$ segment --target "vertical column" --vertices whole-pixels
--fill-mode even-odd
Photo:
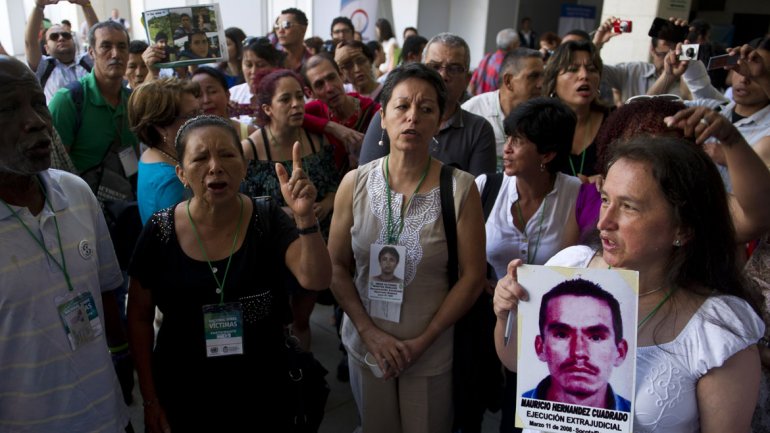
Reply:
[[[26,20],[25,9],[25,3],[17,0],[0,0],[0,31],[0,41],[9,55],[20,56],[24,56],[24,33]],[[34,3],[31,3],[30,7],[34,7]]]

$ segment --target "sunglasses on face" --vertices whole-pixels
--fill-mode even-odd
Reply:
[[[48,37],[50,40],[55,42],[59,40],[60,36],[63,40],[68,40],[72,39],[72,34],[69,32],[64,31],[66,32],[57,32],[49,33]]]

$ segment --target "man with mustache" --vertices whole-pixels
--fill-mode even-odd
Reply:
[[[138,168],[138,140],[130,129],[127,114],[127,104],[130,92],[124,85],[124,77],[129,57],[129,37],[125,28],[119,23],[112,21],[96,23],[89,31],[89,53],[94,60],[94,67],[91,73],[59,90],[49,104],[53,124],[76,169],[103,205],[121,268],[126,268],[142,223],[136,205],[136,180]],[[130,403],[133,384],[133,371],[126,347],[114,347],[114,354],[119,370],[126,403]],[[121,316],[125,317],[126,286],[120,286],[117,295]]]
[[[0,364],[2,368],[3,391],[0,395],[0,427],[4,431],[54,432],[95,431],[114,432],[133,431],[107,347],[123,346],[127,342],[121,330],[114,290],[123,280],[99,204],[85,183],[74,175],[50,168],[53,128],[42,88],[31,70],[14,57],[0,56],[0,168],[0,269],[0,317],[4,318],[0,332]]]
[[[628,350],[628,343],[623,338],[619,303],[613,296],[594,283],[583,279],[576,279],[561,282],[543,296],[540,307],[539,318],[540,333],[535,339],[535,349],[539,360],[547,363],[550,375],[541,381],[536,388],[524,393],[521,397],[629,412],[631,407],[629,401],[615,393],[608,382],[613,369],[624,363]]]
[[[111,167],[129,178],[136,172],[137,142],[136,136],[130,131],[126,111],[126,106],[130,92],[125,86],[123,81],[129,56],[129,36],[124,27],[117,22],[105,21],[94,25],[89,32],[89,53],[94,60],[94,67],[91,73],[57,92],[49,104],[54,125],[70,155],[73,162],[84,178],[89,181],[88,171],[100,167],[112,152],[120,155],[120,167]],[[95,192],[99,185],[89,182]]]
[[[58,89],[88,74],[92,67],[92,60],[86,55],[77,57],[77,48],[73,37],[73,33],[60,24],[55,24],[44,32],[45,42],[44,49],[45,53],[41,52],[41,46],[39,42],[39,31],[44,15],[45,6],[56,4],[60,0],[36,0],[27,22],[25,30],[25,53],[28,65],[35,72],[44,90],[48,103]],[[88,27],[98,23],[98,18],[89,0],[71,0],[68,2],[81,5]]]

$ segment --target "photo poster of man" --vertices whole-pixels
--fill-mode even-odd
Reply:
[[[638,271],[573,268],[525,265],[517,270],[518,281],[528,294],[529,301],[519,303],[517,321],[517,364],[518,368],[516,426],[546,432],[571,432],[630,433],[633,426],[633,398],[635,394],[635,367],[638,291]]]
[[[143,19],[148,40],[165,48],[168,60],[155,65],[159,68],[172,68],[227,61],[228,57],[224,29],[218,3],[193,6],[150,10],[143,12]]]

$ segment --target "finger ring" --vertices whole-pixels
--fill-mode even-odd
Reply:
[[[703,125],[709,126],[710,124],[708,120],[704,117],[700,119],[700,123],[705,124]]]

